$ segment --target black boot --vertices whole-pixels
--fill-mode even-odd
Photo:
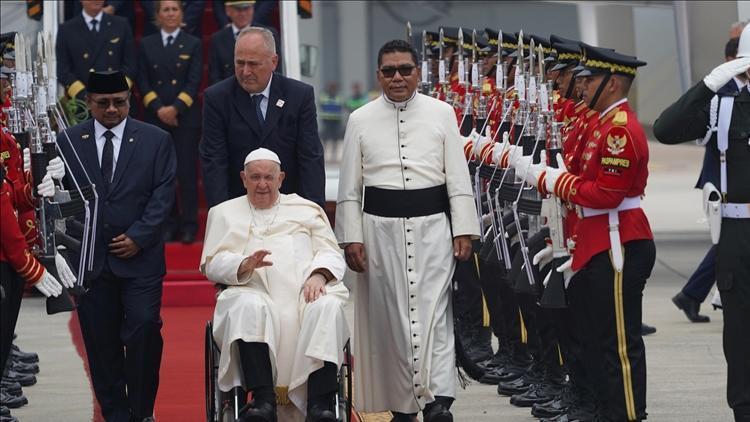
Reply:
[[[424,422],[453,422],[453,416],[449,410],[454,398],[439,396],[438,395],[434,401],[426,405],[423,411]]]
[[[699,314],[700,308],[700,302],[692,298],[681,291],[672,298],[672,302],[680,309],[684,312],[686,316],[691,322],[700,323],[710,322],[710,318],[707,316]]]
[[[253,400],[241,410],[238,422],[277,422],[276,401],[276,396],[273,384],[273,378],[268,345],[264,343],[237,341],[246,388],[253,392]]]
[[[337,379],[337,366],[331,362],[325,362],[324,367],[311,373],[308,378],[308,398],[306,422],[337,422],[336,416],[333,408],[334,404],[334,396],[337,392],[338,388]]]

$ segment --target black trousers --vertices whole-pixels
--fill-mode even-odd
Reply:
[[[726,219],[722,220],[721,238],[718,246],[717,263],[717,285],[721,296],[724,320],[723,345],[727,366],[728,377],[727,384],[727,398],[729,406],[734,410],[736,421],[750,422],[750,337],[747,333],[750,321],[750,219]]]
[[[0,308],[0,374],[4,369],[9,356],[13,337],[17,321],[23,294],[24,282],[10,266],[7,262],[0,262],[0,283],[4,292],[4,296]]]
[[[167,222],[168,229],[174,231],[188,232],[193,234],[197,231],[198,223],[198,189],[197,185],[198,173],[198,146],[202,130],[198,127],[178,127],[169,129],[175,146],[177,162],[177,190],[173,210]]]
[[[106,421],[129,421],[132,417],[138,420],[152,415],[159,382],[159,371],[163,346],[163,340],[160,332],[162,325],[160,314],[162,291],[162,275],[140,278],[119,278],[105,270],[99,277],[91,282],[89,291],[79,297],[77,310],[87,354],[93,387]]]
[[[716,279],[716,262],[717,246],[713,245],[708,251],[698,267],[690,277],[682,290],[683,293],[693,299],[702,302],[706,299]]]
[[[566,290],[566,296],[568,303],[568,308],[562,311],[564,328],[561,332],[561,345],[565,364],[568,369],[571,382],[577,387],[578,392],[582,394],[585,399],[591,399],[594,395],[594,391],[587,375],[584,354],[584,339],[587,333],[585,331],[588,320],[586,309],[586,281],[584,272],[579,272],[573,276]]]
[[[608,420],[617,421],[643,420],[646,416],[646,354],[641,334],[642,312],[642,294],[647,280],[650,276],[655,260],[655,248],[653,240],[637,240],[626,243],[623,248],[624,256],[624,267],[622,272],[616,274],[608,251],[595,255],[581,272],[586,294],[584,304],[587,316],[584,329],[584,363],[594,389],[599,412]]]

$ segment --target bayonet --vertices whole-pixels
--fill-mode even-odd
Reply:
[[[481,87],[480,86],[481,73],[480,72],[480,64],[478,60],[478,56],[477,35],[476,28],[472,32],[472,86],[475,90],[479,91]]]
[[[430,86],[430,72],[431,68],[427,52],[429,47],[429,41],[427,37],[427,31],[423,29],[422,34],[422,40],[421,53],[422,57],[421,70],[421,79],[422,93],[429,96]]]
[[[412,46],[412,29],[410,21],[407,21],[406,26],[406,41],[410,44],[408,45]]]
[[[466,72],[464,60],[464,41],[463,32],[462,28],[459,28],[458,33],[458,80],[460,84],[465,86],[467,83],[466,76],[465,72]]]
[[[439,33],[439,43],[438,47],[439,49],[438,80],[442,87],[444,87],[446,83],[446,67],[444,55],[444,33],[443,28],[440,28]]]

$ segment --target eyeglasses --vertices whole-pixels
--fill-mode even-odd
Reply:
[[[395,76],[396,70],[403,77],[411,75],[416,66],[412,65],[401,65],[397,67],[387,66],[380,68],[380,72],[387,78],[391,78]]]
[[[93,100],[93,103],[98,107],[102,109],[107,109],[112,104],[116,108],[122,108],[128,106],[128,98],[114,98],[110,99],[103,99]]]

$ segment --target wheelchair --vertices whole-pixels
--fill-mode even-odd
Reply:
[[[213,337],[213,331],[212,320],[206,322],[204,352],[206,415],[207,422],[234,422],[239,419],[240,412],[247,403],[247,394],[242,387],[235,387],[229,392],[223,392],[218,387],[218,375],[220,350]],[[349,340],[344,347],[344,360],[338,375],[339,390],[335,397],[334,411],[339,422],[357,422],[357,417],[352,418],[353,413],[352,400],[352,382],[351,367],[352,361]]]

